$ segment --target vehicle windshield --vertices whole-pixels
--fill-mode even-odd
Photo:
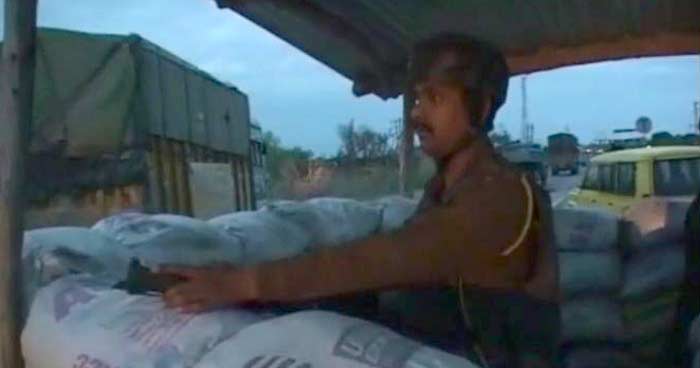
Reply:
[[[700,191],[700,157],[696,158],[665,160],[656,161],[654,165],[654,181],[655,195],[662,196],[671,196],[694,195]]]

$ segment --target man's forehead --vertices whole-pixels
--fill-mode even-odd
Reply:
[[[461,82],[473,79],[474,65],[467,59],[463,57],[459,57],[453,52],[446,52],[436,57],[433,62],[426,66],[424,70],[418,72],[412,86],[414,90],[419,91],[431,86],[441,85],[446,83],[450,84],[458,80]]]
[[[436,56],[436,57],[433,63],[429,67],[428,72],[437,71],[441,71],[455,66],[459,64],[468,64],[468,60],[458,60],[463,58],[458,58],[456,53],[451,51],[446,51]]]

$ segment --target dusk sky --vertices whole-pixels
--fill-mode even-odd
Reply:
[[[53,27],[99,33],[139,34],[222,80],[233,84],[248,94],[251,102],[251,114],[265,129],[274,132],[286,146],[300,146],[324,155],[333,154],[338,150],[337,125],[353,119],[358,124],[365,124],[377,130],[388,131],[390,122],[401,115],[401,100],[384,101],[372,96],[357,98],[352,95],[350,81],[270,33],[229,10],[218,9],[213,0],[39,0],[39,26]],[[700,100],[700,57],[694,56],[652,58],[593,64],[533,74],[528,77],[529,111],[530,120],[535,124],[535,138],[540,141],[547,135],[567,128],[585,142],[608,135],[616,128],[632,127],[637,117],[647,115],[653,120],[656,131],[667,130],[676,133],[690,132],[693,115],[693,101]],[[519,137],[521,101],[519,78],[513,78],[508,101],[497,117],[497,126],[505,128],[515,137]]]

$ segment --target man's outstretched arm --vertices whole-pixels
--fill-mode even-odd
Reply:
[[[525,282],[531,263],[532,245],[526,244],[506,256],[500,254],[517,239],[523,227],[528,209],[525,190],[519,182],[515,181],[474,191],[465,187],[450,204],[433,208],[418,216],[407,226],[393,233],[375,236],[352,243],[342,248],[327,248],[313,254],[272,262],[249,268],[223,270],[216,274],[206,270],[173,270],[190,278],[189,282],[167,291],[166,300],[169,305],[195,311],[215,306],[252,302],[296,302],[369,290],[437,284],[455,284],[460,277],[465,284],[484,288],[507,289],[519,288]]]

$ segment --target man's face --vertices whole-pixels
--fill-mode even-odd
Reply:
[[[472,125],[464,103],[464,91],[462,87],[441,77],[440,71],[454,64],[454,58],[449,54],[436,61],[424,80],[416,83],[414,87],[415,95],[415,103],[411,110],[411,117],[424,152],[435,160],[442,160],[459,149],[468,145],[478,133]]]

